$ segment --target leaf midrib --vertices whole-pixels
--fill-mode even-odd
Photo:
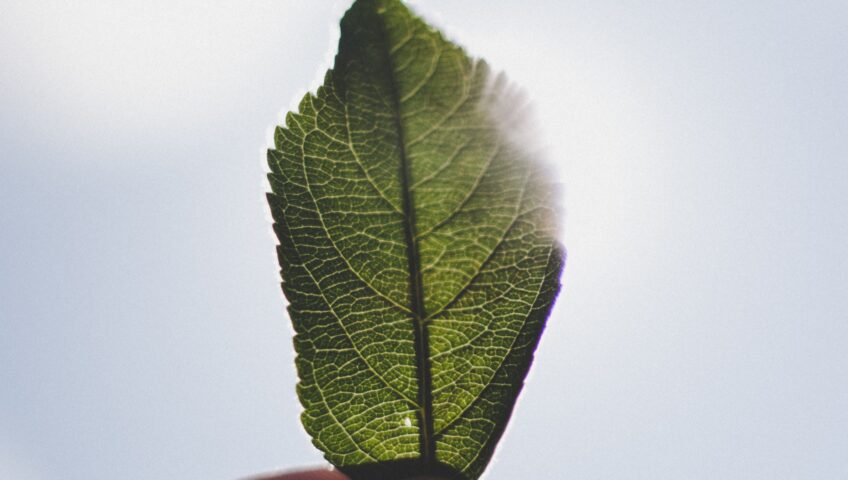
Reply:
[[[401,182],[402,206],[404,221],[404,234],[407,247],[408,266],[410,277],[410,303],[413,316],[419,414],[419,439],[421,460],[424,465],[434,464],[436,460],[432,392],[432,380],[429,353],[429,333],[425,322],[426,314],[424,303],[423,279],[417,238],[415,209],[411,181],[411,168],[408,156],[401,107],[401,99],[395,75],[394,61],[392,57],[393,51],[389,46],[386,24],[381,13],[377,12],[380,38],[383,49],[389,82],[389,87],[397,134],[398,152],[400,159],[399,173]]]

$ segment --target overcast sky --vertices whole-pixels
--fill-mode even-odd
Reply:
[[[844,479],[848,474],[848,82],[848,3],[841,1],[556,1],[420,0],[412,5],[472,52],[505,71],[533,97],[551,161],[565,185],[565,242],[570,252],[561,293],[521,402],[486,479]],[[340,1],[0,1],[0,478],[31,480],[232,479],[277,468],[323,464],[299,423],[291,333],[278,283],[274,244],[264,198],[264,155],[271,127],[323,73],[337,40],[336,24],[347,5]]]

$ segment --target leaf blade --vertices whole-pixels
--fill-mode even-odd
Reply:
[[[504,429],[558,288],[564,255],[556,243],[553,187],[525,147],[511,140],[497,115],[515,107],[514,95],[502,77],[493,77],[484,61],[473,60],[395,0],[357,0],[342,20],[342,35],[335,66],[315,95],[308,95],[275,136],[276,149],[269,151],[271,191],[269,198],[278,238],[284,290],[296,332],[295,343],[304,426],[330,462],[342,467],[420,459],[413,470],[422,474],[447,465],[457,478],[476,478],[481,473]]]

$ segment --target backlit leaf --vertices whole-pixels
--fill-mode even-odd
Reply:
[[[493,74],[485,62],[471,58],[395,0],[357,0],[344,17],[336,62],[315,94],[308,94],[275,133],[275,148],[268,151],[272,192],[268,196],[278,238],[284,291],[294,327],[303,425],[329,461],[354,478],[407,478],[423,473],[460,479],[475,479],[482,473],[506,425],[557,291],[564,255],[555,238],[557,214],[549,175],[534,158],[533,145],[516,133],[526,129],[526,105],[502,75]]]

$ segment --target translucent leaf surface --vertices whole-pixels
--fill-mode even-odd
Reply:
[[[329,461],[355,478],[405,478],[427,473],[463,479],[476,479],[485,468],[510,415],[558,288],[564,256],[555,238],[556,224],[552,185],[544,169],[533,159],[533,145],[521,142],[525,106],[503,76],[493,75],[483,61],[472,59],[395,0],[357,0],[344,17],[336,63],[317,92],[306,96],[275,134],[275,148],[268,153],[272,191],[268,197],[275,222],[284,289],[294,327],[303,425]]]

